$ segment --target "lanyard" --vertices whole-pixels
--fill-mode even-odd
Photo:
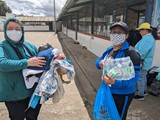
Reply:
[[[10,43],[7,41],[8,43],[13,49],[16,53],[19,59],[24,59],[24,58],[20,51]],[[27,45],[22,44],[23,46],[27,51],[30,55],[31,56],[33,56],[31,52],[26,46]]]

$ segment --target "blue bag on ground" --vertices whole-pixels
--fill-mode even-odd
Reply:
[[[104,84],[104,81],[102,81],[101,87],[99,89],[97,93],[95,101],[93,110],[93,114],[94,120],[120,120],[119,114],[116,107],[115,103],[110,90],[109,86]]]

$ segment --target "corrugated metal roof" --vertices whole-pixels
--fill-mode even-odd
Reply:
[[[67,12],[70,13],[68,12],[73,12],[78,10],[82,8],[84,6],[77,6],[79,7],[74,7],[69,9]]]
[[[126,7],[126,1],[128,1],[127,4],[128,4],[128,8],[133,10],[138,11],[144,10],[146,6],[145,7],[146,0],[121,0],[118,1],[118,0],[115,2],[115,0],[105,0],[106,4],[107,2],[110,3],[108,7],[106,5],[106,11],[109,11],[111,8],[114,9],[118,6],[120,7],[121,4],[121,7]],[[65,5],[61,11],[58,17],[58,20],[60,20],[67,14],[71,12],[77,11],[81,9],[85,6],[92,3],[92,0],[67,0]],[[99,0],[95,0],[97,1]],[[112,13],[112,10],[111,11]]]
[[[53,22],[54,21],[54,17],[50,17],[36,16],[20,16],[18,17],[17,17],[20,21],[25,22]]]
[[[66,16],[64,15],[70,12],[76,11],[80,9],[86,5],[86,4],[91,3],[92,0],[67,0],[65,5],[61,11],[58,17],[58,20],[62,18],[60,17]]]
[[[80,0],[76,2],[75,5],[78,4],[79,4],[83,3],[88,2],[93,0]]]
[[[58,18],[62,17],[65,13],[66,15],[66,13],[71,6],[75,4],[76,1],[72,0],[67,0],[65,4],[60,13]]]

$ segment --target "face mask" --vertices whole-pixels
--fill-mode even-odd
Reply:
[[[111,34],[110,37],[110,39],[113,45],[117,46],[120,45],[125,42],[125,34]]]
[[[22,37],[22,31],[11,30],[7,30],[7,31],[6,33],[8,37],[15,42],[21,41],[20,40]]]

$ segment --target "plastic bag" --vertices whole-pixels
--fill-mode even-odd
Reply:
[[[160,80],[160,73],[158,73],[158,75],[156,77],[157,80]]]
[[[160,80],[160,68],[158,67],[155,71],[157,74],[156,79],[159,80]]]
[[[107,74],[111,76],[113,78],[119,80],[128,80],[134,77],[135,77],[135,73],[133,64],[130,58],[131,57],[118,58],[114,59],[108,58],[107,57],[104,59],[103,74]]]
[[[110,90],[109,86],[104,84],[104,81],[102,81],[101,87],[99,89],[97,93],[94,105],[93,112],[93,116],[94,120],[120,120],[119,114],[116,107],[114,100],[110,91]]]
[[[149,93],[155,96],[160,96],[160,81],[155,79],[151,85],[148,91]]]
[[[57,75],[59,74],[55,74],[58,76],[56,77],[55,77],[57,82],[58,88],[56,92],[54,94],[52,98],[52,102],[55,103],[59,102],[59,100],[63,98],[65,92],[61,78]]]
[[[152,68],[147,71],[146,79],[147,78],[147,85],[150,86],[156,78],[158,80],[157,78],[158,78],[157,75],[158,75],[158,73],[160,72],[159,69],[157,66],[154,66]],[[159,72],[158,72],[159,71]]]

